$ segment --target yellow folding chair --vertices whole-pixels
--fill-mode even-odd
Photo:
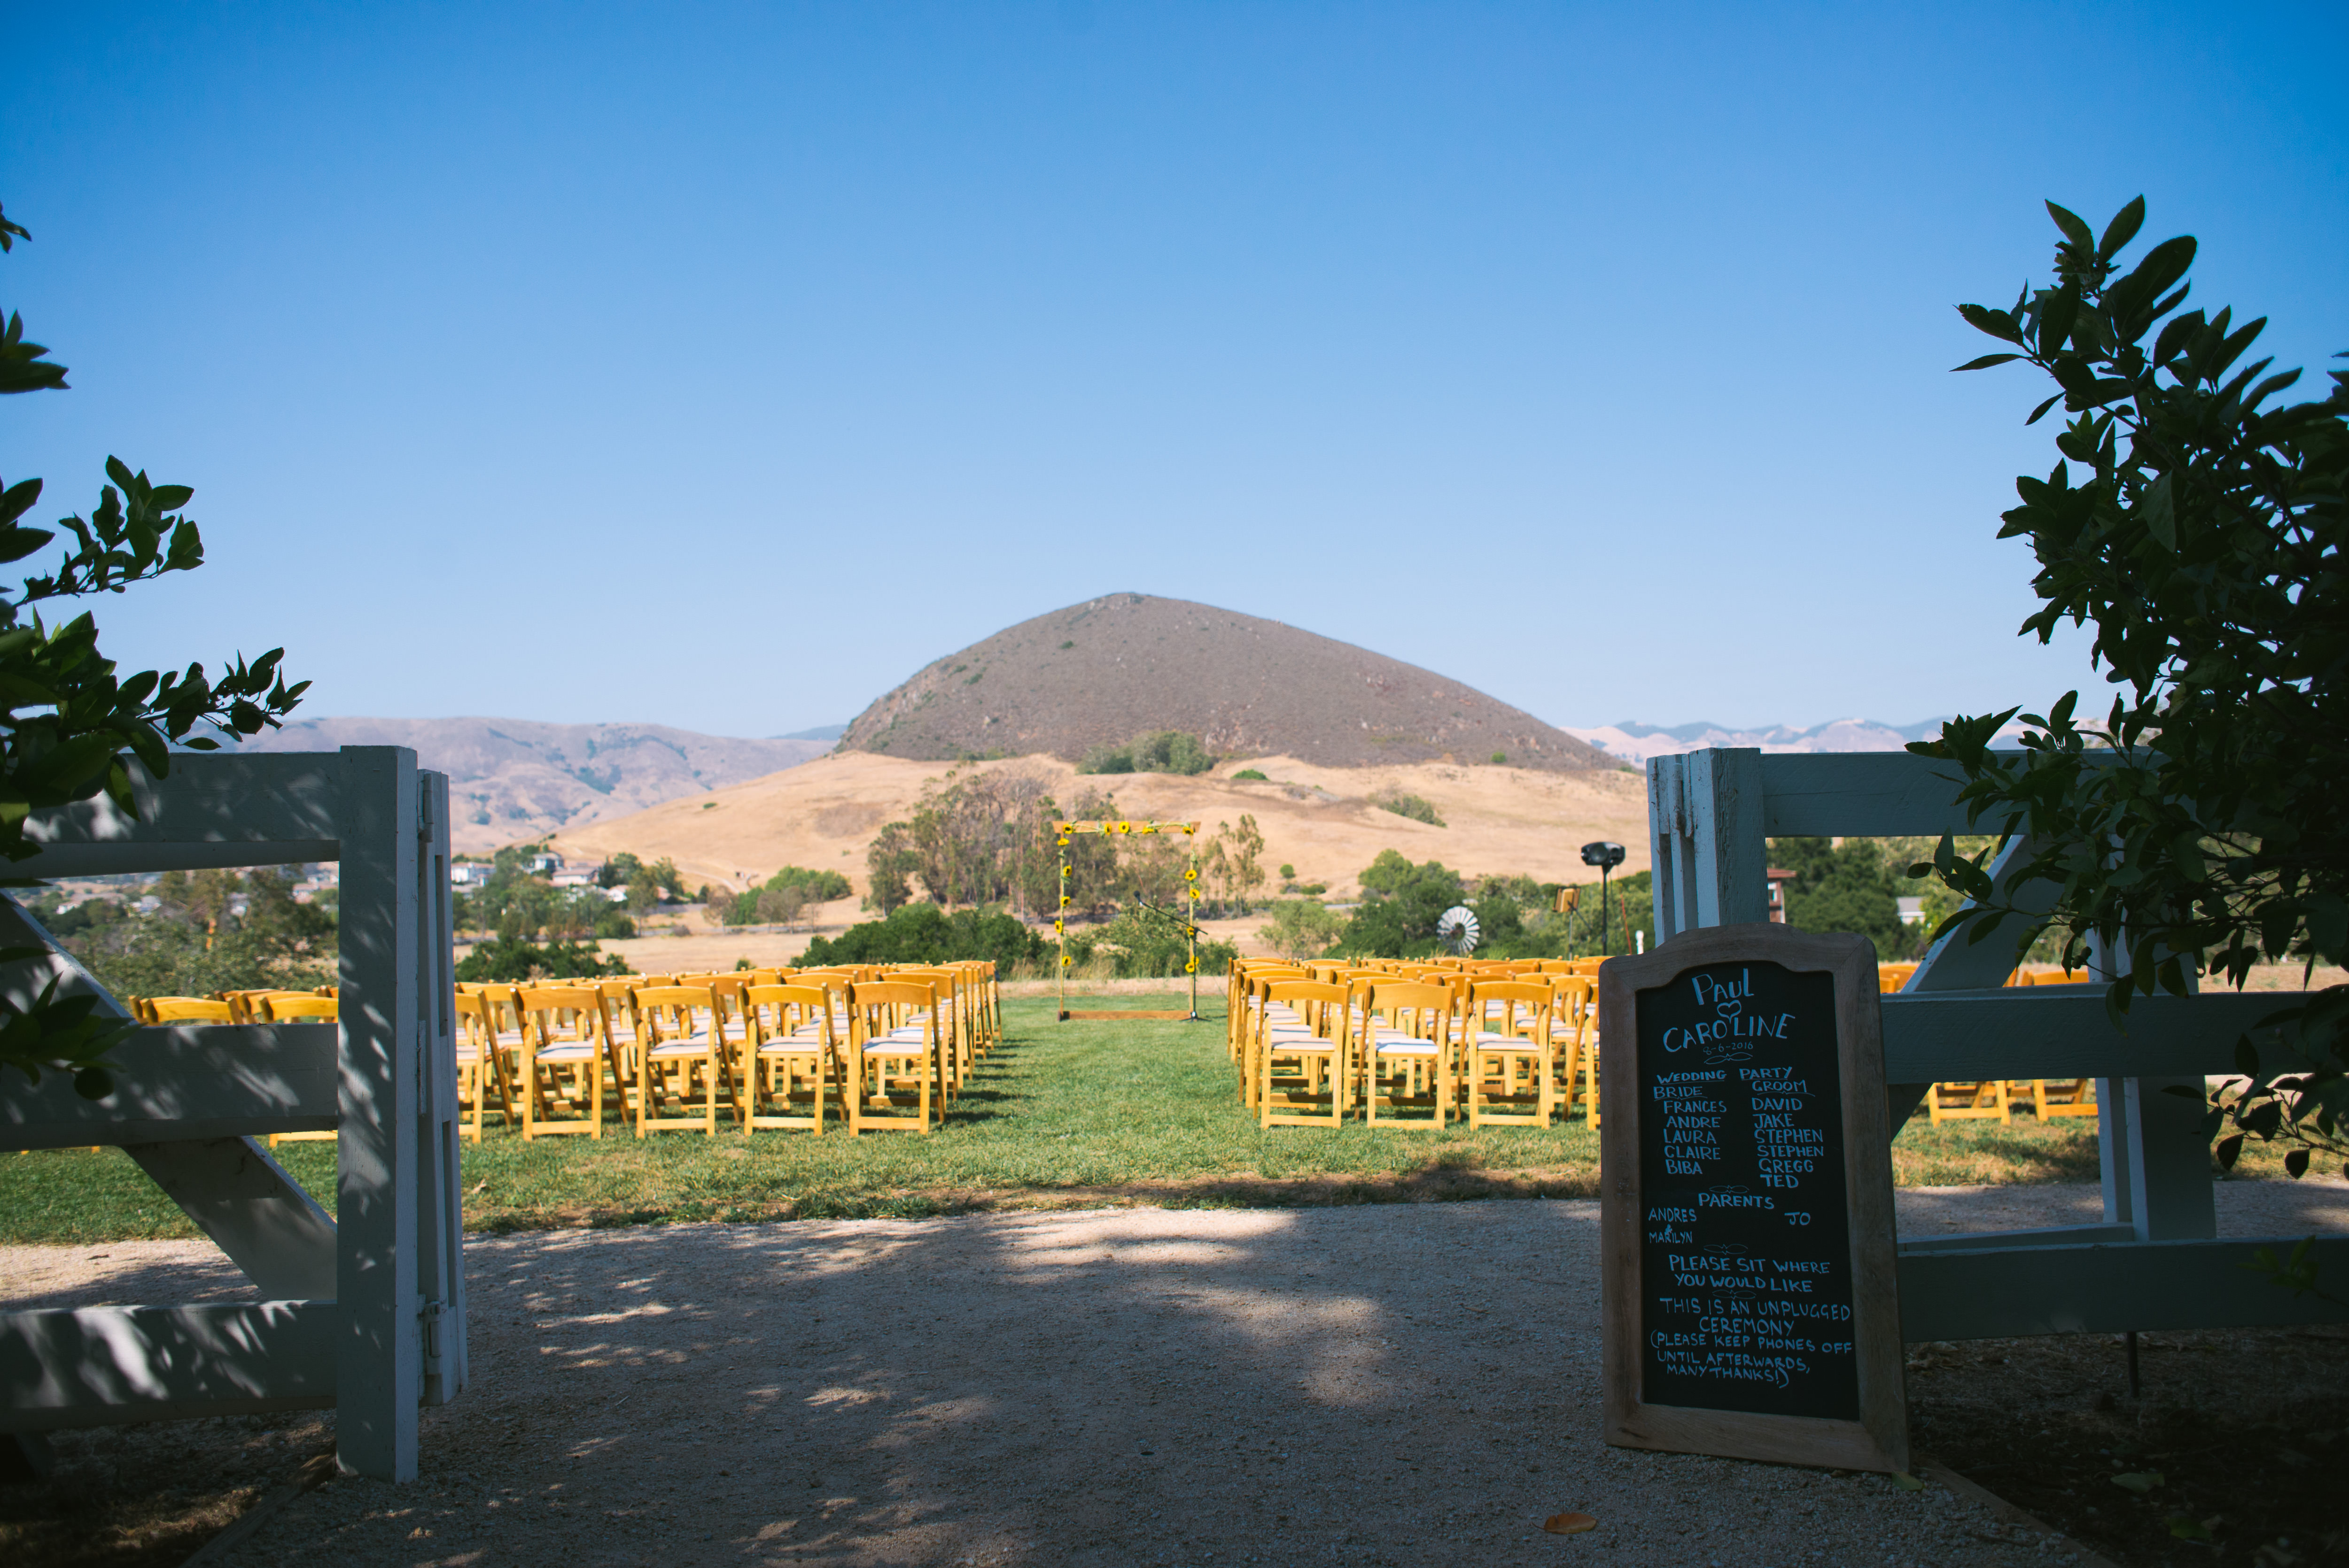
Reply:
[[[314,1020],[336,1020],[338,1016],[337,1000],[313,993],[273,991],[255,994],[248,992],[246,1006],[255,1009],[255,1021],[265,1024]],[[288,1141],[335,1141],[339,1135],[334,1130],[270,1134],[269,1142],[273,1148]]]
[[[522,988],[518,997],[523,1023],[519,1074],[523,1093],[523,1133],[526,1141],[542,1136],[582,1135],[600,1140],[604,1108],[604,1000],[599,991],[592,986],[559,985]]]
[[[638,1023],[636,1059],[636,1130],[639,1138],[652,1130],[699,1128],[709,1137],[717,1133],[719,1107],[727,1091],[728,1037],[719,995],[712,987],[678,985],[637,988],[633,994]]]

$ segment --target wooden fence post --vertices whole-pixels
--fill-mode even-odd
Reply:
[[[337,1369],[337,1460],[343,1471],[400,1482],[417,1474],[418,1395],[422,1370],[417,1200],[419,1187],[417,1130],[424,1106],[420,1047],[425,1026],[417,983],[424,966],[419,942],[419,780],[412,753],[397,747],[343,748],[340,962],[341,1082],[337,1200],[338,1304],[343,1326]]]

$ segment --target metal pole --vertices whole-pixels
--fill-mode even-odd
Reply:
[[[1058,1019],[1063,1022],[1069,1017],[1066,1003],[1066,982],[1069,965],[1065,927],[1070,904],[1071,870],[1069,851],[1071,824],[1056,824],[1059,851],[1059,886],[1054,924],[1058,947]]]
[[[1189,1021],[1198,1021],[1197,1003],[1198,972],[1196,945],[1199,891],[1197,876],[1197,854],[1195,824],[1185,825],[1185,835],[1190,840],[1189,866],[1190,875],[1186,880],[1186,926],[1188,951],[1187,968],[1189,978]]]

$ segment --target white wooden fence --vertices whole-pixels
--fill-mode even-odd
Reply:
[[[0,1150],[119,1144],[246,1274],[264,1300],[0,1314],[0,1432],[34,1435],[65,1428],[309,1408],[335,1408],[339,1465],[348,1472],[403,1481],[417,1475],[419,1408],[450,1400],[467,1383],[449,898],[448,784],[402,747],[350,747],[337,753],[175,757],[167,780],[139,777],[135,821],[105,799],[32,816],[26,832],[45,849],[17,872],[45,877],[339,861],[339,1024],[141,1027],[115,1049],[117,1089],[104,1101],[85,1101],[58,1076],[0,1084]],[[0,898],[0,946],[41,944],[50,955],[0,969],[0,985],[22,1006],[57,975],[62,993],[96,993],[111,1016],[128,1015],[18,904]],[[339,1130],[335,1214],[324,1212],[255,1140],[270,1132]]]
[[[2209,1147],[2202,1130],[2204,1075],[2231,1074],[2238,1036],[2288,1000],[2274,994],[2217,994],[2136,999],[2124,1034],[2106,1018],[2101,977],[2126,956],[2097,952],[2091,965],[2098,984],[2006,988],[2013,942],[2004,931],[1978,944],[1946,939],[1934,946],[1901,992],[1883,997],[1883,1036],[1892,1126],[1897,1130],[1935,1081],[2057,1078],[2096,1079],[2104,1205],[2099,1223],[1906,1241],[1899,1251],[1903,1334],[1910,1341],[2073,1332],[2271,1325],[2349,1319],[2349,1310],[2291,1293],[2243,1266],[2262,1245],[2282,1253],[2302,1238],[2217,1241]],[[1652,758],[1648,765],[1657,939],[1694,927],[1766,921],[1765,839],[1779,836],[1902,836],[1977,831],[1955,799],[1960,783],[1953,766],[1901,753],[1765,755],[1743,748]],[[2317,1241],[2319,1272],[2335,1295],[2349,1274],[2349,1236]],[[2031,853],[2027,841],[2013,842],[1992,869],[2001,888]],[[2172,1084],[2191,1088],[2191,1098],[2161,1092]]]

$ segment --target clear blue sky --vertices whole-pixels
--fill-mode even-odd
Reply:
[[[1993,539],[2015,472],[2054,460],[2030,371],[1946,374],[1983,346],[1950,309],[2046,274],[2051,196],[2096,222],[2143,191],[2148,236],[2200,235],[2196,299],[2274,317],[2268,350],[2316,374],[2349,344],[2348,6],[2314,5],[1579,6],[1562,5],[986,4],[816,5],[10,6],[0,201],[36,237],[0,264],[0,299],[72,368],[73,390],[0,405],[0,475],[47,479],[46,517],[92,504],[108,452],[195,489],[212,564],[100,608],[110,650],[133,666],[284,645],[318,713],[645,720],[753,736],[844,719],[926,661],[1032,614],[1112,590],[1187,597],[1290,622],[1460,677],[1556,723],[1892,719],[2049,699],[2085,669],[2083,645],[2044,653],[2012,634],[2030,607],[2028,552]]]

